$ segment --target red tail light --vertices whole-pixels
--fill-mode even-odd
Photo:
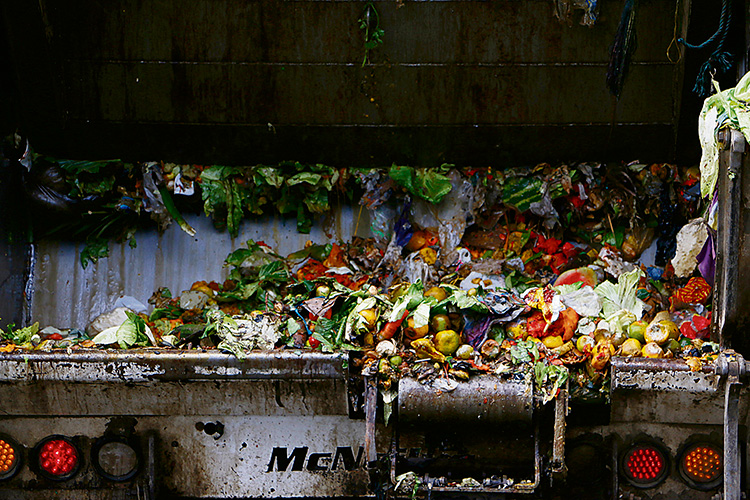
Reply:
[[[711,489],[716,487],[723,481],[723,452],[721,448],[709,443],[702,442],[690,445],[684,449],[680,455],[679,466],[679,470],[682,477],[692,486],[699,489]]]
[[[652,443],[642,443],[633,444],[624,454],[621,463],[621,469],[623,477],[632,485],[641,488],[651,488],[661,483],[668,476],[669,464],[667,454],[658,446]]]
[[[37,445],[38,466],[41,473],[46,477],[53,480],[65,480],[69,479],[77,473],[80,467],[80,453],[77,447],[68,438],[61,436],[50,436]]]
[[[0,436],[0,481],[2,480],[9,479],[15,475],[19,468],[21,459],[21,448],[17,443],[8,437],[4,436]]]

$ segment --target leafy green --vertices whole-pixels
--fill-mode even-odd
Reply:
[[[14,344],[19,345],[27,344],[32,342],[32,338],[39,332],[39,323],[35,322],[34,324],[17,330],[13,330],[9,328],[10,332],[3,332],[3,336],[7,339],[12,341]]]
[[[364,31],[364,47],[365,51],[362,66],[363,68],[369,60],[369,51],[383,43],[384,30],[379,27],[379,15],[372,1],[368,1],[361,17],[358,21],[360,30]]]
[[[126,349],[135,345],[144,346],[156,343],[150,330],[143,318],[131,312],[126,312],[127,320],[116,330],[116,339],[121,348]]]
[[[452,294],[446,299],[458,308],[464,310],[470,310],[481,313],[488,313],[489,310],[486,305],[479,301],[476,296],[469,295],[467,290],[454,289]]]
[[[280,256],[266,247],[249,239],[246,248],[237,249],[226,258],[225,265],[233,268],[229,275],[230,279],[237,280],[234,290],[221,292],[218,296],[223,299],[229,299],[252,302],[252,306],[261,305],[265,306],[265,299],[268,292],[276,294],[281,286],[288,284],[290,279],[289,271]]]
[[[201,173],[200,182],[205,213],[213,217],[215,223],[221,227],[225,223],[230,235],[237,237],[239,230],[239,226],[243,216],[243,198],[239,185],[234,181],[233,177],[242,172],[238,167],[217,166],[208,167]]]
[[[277,283],[285,283],[289,278],[289,274],[282,261],[275,261],[268,264],[261,266],[259,272],[259,279],[260,283],[268,283],[272,282]]]
[[[92,340],[95,344],[100,345],[109,345],[117,343],[117,333],[119,329],[119,326],[113,326],[102,331],[97,334]]]
[[[419,328],[423,327],[429,324],[431,304],[427,301],[423,301],[423,302],[419,304],[413,314],[414,322],[414,327]]]
[[[605,316],[609,316],[623,309],[632,313],[639,319],[642,317],[645,305],[644,302],[637,298],[636,293],[640,278],[645,274],[638,268],[629,272],[621,274],[618,278],[617,284],[607,281],[600,284],[595,288],[595,292],[602,297],[603,301],[602,311]]]
[[[103,160],[99,161],[81,160],[57,160],[47,157],[46,159],[52,163],[56,163],[66,171],[71,174],[75,175],[79,175],[82,173],[91,173],[95,174],[100,172],[100,170],[109,166],[121,163],[121,160]]]
[[[254,170],[254,178],[256,184],[261,184],[263,182],[275,188],[280,188],[284,182],[284,178],[279,169],[271,167],[256,167]]]
[[[547,403],[556,397],[560,388],[566,383],[569,377],[569,370],[564,366],[551,365],[546,365],[542,362],[536,362],[534,365],[534,374],[537,387],[543,395],[543,404]]]
[[[525,341],[519,341],[510,349],[511,361],[516,365],[533,361],[539,359],[539,353],[537,343],[532,341],[527,340]]]
[[[560,295],[565,295],[576,291],[582,288],[584,282],[579,282],[574,283],[570,284],[557,285],[553,287]]]
[[[405,293],[399,297],[393,305],[387,321],[392,322],[400,320],[406,310],[414,310],[424,299],[423,292],[424,288],[420,279],[417,282],[410,284]]]
[[[169,305],[166,307],[158,308],[154,308],[149,317],[149,321],[153,322],[159,319],[167,318],[168,319],[174,319],[178,318],[182,314],[182,310],[178,306],[174,305]]]
[[[394,165],[389,170],[389,176],[400,185],[412,194],[421,198],[431,203],[440,203],[445,196],[452,190],[452,184],[450,178],[440,173],[437,169],[417,168]]]
[[[183,231],[191,236],[194,236],[196,232],[187,222],[176,207],[168,189],[163,184],[159,186],[159,192],[161,195],[164,206],[169,214],[178,224]]]
[[[288,259],[294,261],[300,261],[309,257],[322,262],[330,253],[333,245],[329,243],[324,245],[312,245],[301,250],[294,252],[286,257]]]
[[[99,259],[108,257],[109,253],[109,243],[106,238],[98,237],[89,239],[80,254],[80,260],[81,266],[85,269],[89,262],[96,263]]]

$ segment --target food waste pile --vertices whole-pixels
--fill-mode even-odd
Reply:
[[[74,201],[86,199],[94,188],[98,196],[115,200],[113,215],[138,209],[153,215],[162,200],[161,223],[175,219],[185,231],[193,230],[179,214],[180,196],[197,198],[217,225],[236,232],[242,218],[277,206],[298,189],[298,228],[304,232],[320,213],[330,211],[339,193],[348,193],[360,218],[366,209],[369,237],[355,237],[348,241],[313,242],[289,255],[281,255],[263,241],[250,241],[226,257],[227,275],[215,281],[198,281],[188,290],[158,289],[151,297],[127,302],[78,329],[63,330],[39,324],[3,332],[2,353],[20,349],[216,349],[242,357],[254,350],[292,349],[349,352],[357,370],[377,378],[383,394],[392,394],[400,377],[412,377],[446,392],[479,373],[533,379],[544,401],[550,401],[569,380],[572,397],[584,400],[607,400],[609,360],[615,356],[682,359],[695,371],[716,359],[718,348],[710,339],[713,262],[708,203],[700,197],[700,170],[634,162],[627,164],[574,163],[509,169],[431,168],[340,169],[292,164],[273,167],[202,167],[152,163],[130,170],[130,179],[103,187],[94,175],[106,175],[109,164],[86,168],[87,183],[80,182],[69,166],[63,177],[78,191],[64,193]]]

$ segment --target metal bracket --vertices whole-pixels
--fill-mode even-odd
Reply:
[[[567,475],[568,470],[565,461],[565,446],[566,424],[566,417],[568,413],[568,392],[569,382],[566,382],[565,386],[561,389],[555,400],[554,415],[554,427],[552,457],[552,474],[554,479],[564,479]]]
[[[725,383],[724,430],[724,487],[723,500],[741,500],[741,458],[739,444],[738,426],[739,422],[739,397],[743,382],[747,375],[747,370],[744,358],[733,350],[724,350],[717,360],[716,372]]]

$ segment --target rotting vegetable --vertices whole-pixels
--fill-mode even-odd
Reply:
[[[374,212],[390,208],[390,230],[374,238],[355,238],[350,241],[313,243],[285,258],[263,242],[250,241],[227,257],[228,276],[218,282],[198,282],[177,297],[161,288],[149,301],[154,307],[150,315],[129,315],[127,323],[91,338],[67,332],[43,338],[37,326],[5,332],[0,349],[90,348],[97,346],[219,349],[241,357],[255,349],[316,349],[329,352],[350,351],[355,368],[378,379],[381,389],[389,393],[401,377],[413,377],[424,383],[459,382],[477,374],[532,378],[547,402],[569,381],[573,397],[588,400],[606,397],[608,367],[612,356],[682,358],[694,370],[716,359],[717,346],[709,341],[711,287],[702,276],[676,277],[669,263],[635,262],[654,243],[664,198],[654,194],[698,188],[693,170],[664,165],[581,163],[505,170],[471,169],[414,170],[405,174],[402,168],[342,170],[287,162],[283,167],[196,167],[160,164],[167,188],[177,199],[176,176],[191,177],[201,190],[204,210],[234,233],[245,215],[274,207],[281,213],[296,214],[299,229],[309,228],[310,215],[328,211],[332,196],[347,182],[358,182],[363,205]],[[456,191],[459,184],[469,186],[474,204],[455,245],[445,246],[451,236],[444,231],[457,214],[445,208],[467,193]],[[686,220],[700,215],[704,207],[692,197],[677,196],[675,208]],[[137,168],[128,170],[132,188],[122,187],[126,193],[138,192]],[[419,204],[441,200],[422,212]]]

